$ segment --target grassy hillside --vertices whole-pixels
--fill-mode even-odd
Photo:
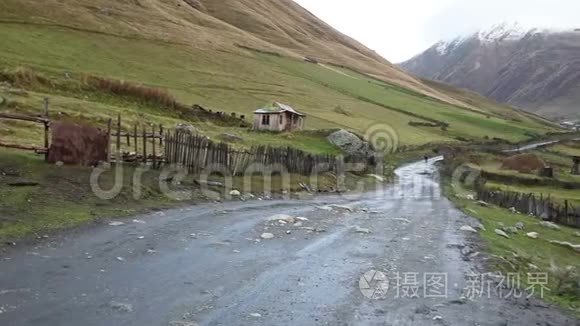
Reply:
[[[9,101],[1,110],[35,114],[40,107],[42,97],[51,96],[52,109],[67,117],[101,123],[120,112],[129,117],[128,123],[139,121],[174,125],[181,120],[175,113],[162,108],[140,105],[101,94],[88,94],[73,87],[62,89],[61,84],[77,85],[87,74],[133,82],[168,90],[180,102],[188,104],[196,103],[214,110],[250,115],[253,110],[273,100],[287,103],[308,114],[307,129],[347,128],[363,134],[368,127],[376,123],[387,123],[398,132],[400,144],[407,145],[498,137],[518,142],[535,135],[557,130],[543,121],[478,98],[466,99],[416,80],[402,73],[362,45],[339,33],[290,1],[187,1],[136,0],[128,1],[102,1],[97,5],[87,0],[45,1],[40,5],[34,1],[7,0],[0,4],[0,68],[10,71],[23,65],[51,80],[55,87],[26,84],[0,86],[0,95]],[[325,145],[321,138],[310,135],[284,135],[277,137],[240,130],[234,130],[253,142],[267,142],[279,144],[296,144],[308,150],[325,152],[335,150]],[[0,139],[39,142],[39,131],[19,123],[0,121]],[[204,133],[213,136],[232,129],[193,121]],[[326,62],[319,65],[304,63],[302,55],[316,56]],[[448,123],[446,128],[408,123]],[[15,87],[27,89],[27,96],[10,90]],[[286,15],[295,19],[274,19]]]
[[[554,127],[555,123],[541,116],[522,110],[515,110],[511,107],[505,104],[498,103],[475,92],[468,90],[459,88],[440,82],[423,79],[422,80],[425,84],[437,90],[461,101],[472,105],[475,107],[484,107],[491,114],[511,120],[515,122],[526,121],[532,120],[541,122],[550,127]]]
[[[19,24],[30,24],[42,27],[53,26],[67,27],[77,30],[120,37],[126,39],[156,40],[165,43],[184,45],[194,50],[203,49],[233,53],[242,53],[238,45],[280,53],[286,56],[301,58],[306,55],[313,56],[321,60],[354,67],[358,69],[452,102],[455,100],[433,90],[395,67],[368,48],[335,30],[295,3],[290,0],[229,0],[225,1],[201,0],[102,0],[97,3],[91,0],[45,0],[41,5],[35,0],[5,0],[0,5],[0,21]]]

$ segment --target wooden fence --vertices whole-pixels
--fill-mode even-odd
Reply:
[[[224,169],[233,175],[241,175],[254,167],[255,172],[267,172],[261,170],[279,168],[290,173],[308,175],[314,172],[321,172],[336,171],[340,169],[342,161],[332,155],[316,155],[304,152],[290,147],[278,148],[266,146],[254,146],[247,150],[238,150],[225,143],[215,143],[205,137],[195,135],[185,132],[176,131],[165,135],[165,147],[164,156],[166,164],[175,164],[184,167],[191,173],[200,173],[206,168],[213,166],[220,169]]]
[[[121,127],[122,121],[120,113],[115,124],[113,124],[113,119],[109,119],[106,127],[108,140],[107,161],[136,162],[152,162],[154,167],[158,167],[163,161],[163,154],[164,130],[162,125],[144,125],[140,126],[134,125],[131,132],[123,131]],[[49,142],[51,127],[51,119],[49,119],[49,100],[45,97],[44,102],[42,115],[36,116],[0,112],[0,119],[6,119],[38,123],[44,126],[44,147],[19,144],[8,143],[0,141],[0,147],[10,148],[35,151],[37,153],[44,154],[46,159],[48,158],[50,146]]]
[[[43,112],[42,116],[29,116],[17,114],[7,113],[0,113],[0,119],[6,119],[13,120],[24,121],[42,124],[44,127],[44,146],[40,147],[27,145],[16,144],[12,144],[0,142],[0,147],[12,148],[26,150],[31,150],[45,155],[45,159],[49,158],[48,157],[49,141],[49,130],[50,126],[49,111],[49,102],[48,98],[45,98],[43,104]]]
[[[477,192],[477,199],[504,208],[514,208],[520,213],[537,217],[563,225],[580,228],[580,210],[572,205],[567,200],[562,204],[557,203],[549,197],[544,197],[543,195],[537,196],[533,194],[527,194],[514,192],[492,191],[481,187]]]
[[[109,141],[109,155],[108,160],[118,162],[142,162],[146,164],[151,162],[153,167],[156,168],[162,165],[164,161],[163,153],[164,141],[164,129],[162,125],[140,125],[134,124],[131,131],[122,131],[122,120],[120,113],[114,127],[112,119],[109,119],[107,129]],[[112,131],[113,127],[116,131]]]
[[[194,135],[187,131],[178,129],[166,132],[162,125],[136,124],[129,128],[123,128],[122,119],[120,113],[115,120],[109,119],[106,126],[107,142],[107,162],[127,162],[151,164],[153,168],[159,168],[165,164],[174,164],[186,167],[190,173],[199,173],[212,166],[224,169],[233,175],[242,175],[252,167],[256,173],[260,172],[265,173],[269,170],[307,175],[324,172],[363,171],[378,164],[375,158],[311,154],[294,148],[288,147],[253,146],[249,149],[237,149],[226,143],[217,143],[203,136]],[[44,103],[44,115],[40,117],[25,116],[16,114],[0,113],[0,118],[20,120],[40,123],[44,125],[45,134],[44,141],[44,147],[33,147],[21,145],[0,143],[0,147],[10,147],[36,151],[48,155],[49,149],[49,130],[51,122],[48,117],[48,98]]]

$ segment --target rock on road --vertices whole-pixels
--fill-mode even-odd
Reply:
[[[72,326],[117,325],[409,325],[574,325],[578,322],[549,306],[534,300],[508,300],[493,296],[464,300],[467,274],[478,272],[476,263],[462,256],[461,250],[476,234],[458,230],[471,221],[440,194],[435,166],[431,162],[411,164],[398,170],[398,181],[381,192],[355,197],[327,196],[305,201],[266,201],[207,204],[155,213],[57,236],[36,245],[25,245],[12,248],[0,257],[0,325],[20,326],[47,325]],[[365,298],[359,287],[360,278],[371,270],[382,271],[388,278],[387,289],[380,300]],[[429,272],[447,276],[446,287],[430,288],[424,281]],[[446,289],[439,297],[425,297],[425,291]],[[278,214],[285,214],[303,219],[292,219]],[[396,273],[406,278],[397,282]]]

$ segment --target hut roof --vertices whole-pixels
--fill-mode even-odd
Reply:
[[[288,105],[283,104],[278,102],[274,102],[274,103],[268,106],[266,106],[255,111],[254,113],[261,114],[273,114],[277,113],[288,112],[301,116],[305,116],[305,114],[299,112],[294,109]]]

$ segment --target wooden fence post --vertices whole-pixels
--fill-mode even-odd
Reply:
[[[138,132],[137,124],[135,124],[133,129],[134,147],[135,156],[135,160],[137,160],[138,150],[138,136],[137,132]]]
[[[569,214],[568,205],[568,200],[565,200],[564,203],[564,216],[565,224],[568,224],[568,218]]]
[[[110,163],[111,161],[111,137],[112,123],[112,119],[108,119],[107,126],[107,163]]]
[[[157,165],[156,144],[157,139],[155,137],[155,132],[156,128],[154,124],[152,127],[152,146],[153,164],[153,169],[155,169]]]
[[[164,155],[164,159],[163,163],[165,164],[169,164],[168,160],[169,160],[170,155],[169,154],[170,147],[169,145],[169,141],[170,135],[166,135],[164,136],[165,138]]]
[[[49,127],[50,123],[48,119],[49,119],[49,100],[46,96],[44,99],[44,110],[43,115],[46,120],[44,123],[44,147],[46,150],[45,157],[45,161],[48,161],[49,149]]]
[[[122,162],[121,143],[121,117],[120,112],[117,117],[117,123],[116,148],[116,161],[117,163],[121,163]]]
[[[574,175],[580,175],[580,156],[575,156],[571,159],[573,160],[573,165],[571,170],[571,174]]]
[[[142,139],[143,137],[143,163],[146,164],[147,164],[147,145],[146,130],[145,125],[142,130],[143,130]]]
[[[504,208],[516,208],[519,213],[533,216],[567,226],[580,227],[580,211],[571,204],[569,200],[564,200],[562,204],[552,200],[551,194],[545,197],[541,194],[537,197],[532,193],[527,194],[503,191],[492,191],[481,189],[477,191],[477,199]]]

